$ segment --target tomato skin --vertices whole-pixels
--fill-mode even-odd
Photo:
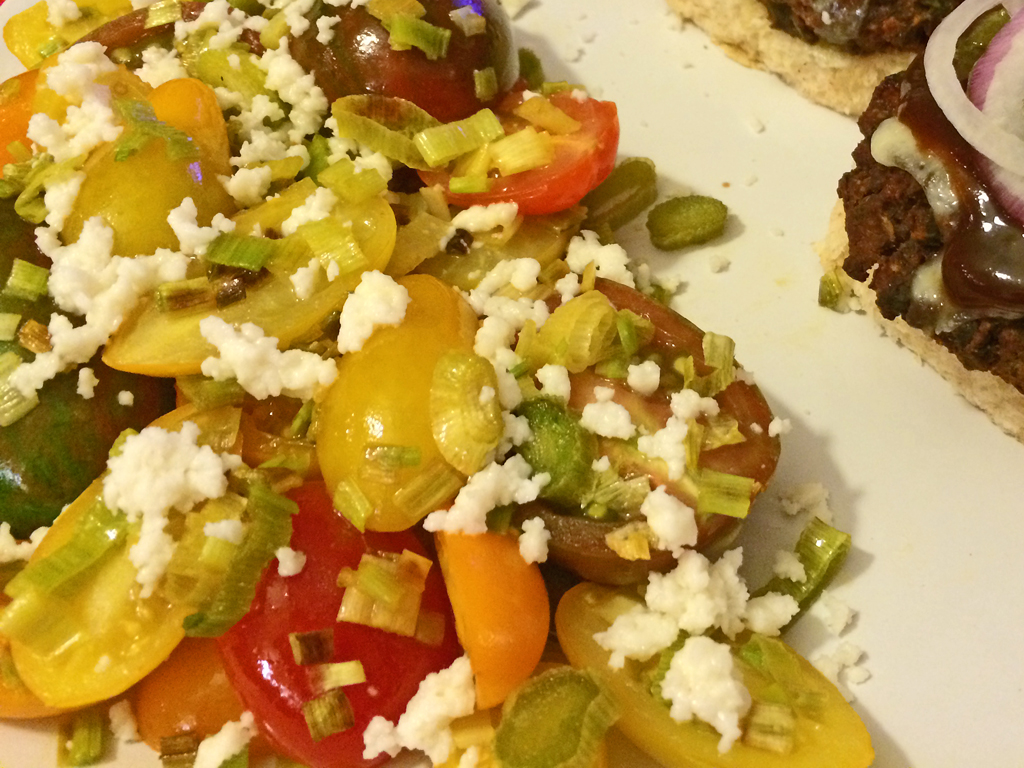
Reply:
[[[259,585],[250,613],[218,641],[228,675],[246,708],[253,713],[261,730],[276,748],[294,760],[318,768],[354,768],[381,764],[387,757],[364,761],[362,734],[372,716],[380,715],[395,722],[427,673],[446,668],[461,653],[439,568],[430,568],[421,610],[443,613],[446,623],[442,645],[432,649],[416,640],[360,625],[335,622],[342,594],[335,581],[342,567],[356,568],[364,551],[425,552],[418,539],[410,532],[361,534],[334,510],[323,484],[313,482],[289,494],[301,507],[293,522],[292,548],[308,555],[304,571],[290,578],[280,577],[273,562]],[[356,725],[348,730],[313,743],[302,713],[302,703],[314,698],[306,671],[294,662],[288,636],[293,632],[320,630],[335,628],[335,661],[361,660],[368,683],[343,689],[353,708]]]
[[[500,705],[512,691],[529,677],[539,662],[548,638],[550,617],[548,594],[538,566],[523,560],[516,538],[489,532],[477,535],[439,532],[435,535],[442,570],[455,613],[458,635],[470,659],[475,678],[478,710]]]
[[[517,202],[520,213],[526,215],[543,215],[565,210],[576,204],[590,191],[604,180],[614,167],[619,139],[619,127],[616,104],[589,98],[579,103],[569,93],[561,92],[550,96],[551,103],[582,124],[580,130],[572,134],[551,137],[555,147],[555,159],[548,165],[493,180],[490,190],[483,193],[461,194],[445,192],[450,204],[465,208],[475,205],[487,205],[500,202]],[[517,118],[506,117],[522,100],[521,92],[508,97],[500,110],[508,132],[522,125]],[[427,185],[440,184],[447,190],[450,177],[446,170],[420,171],[421,178]]]
[[[484,33],[467,37],[448,16],[451,11],[468,4],[451,0],[423,0],[425,22],[452,31],[447,51],[444,57],[431,61],[419,50],[392,50],[389,33],[380,22],[361,7],[334,8],[322,3],[308,17],[312,23],[307,31],[290,41],[290,53],[306,70],[312,72],[329,101],[351,94],[370,93],[410,100],[442,122],[464,119],[495,100],[481,101],[476,95],[474,71],[494,68],[498,83],[498,98],[514,84],[518,73],[518,58],[512,40],[510,20],[497,1],[472,2],[472,6],[481,10],[487,21]],[[317,21],[324,16],[338,18],[332,40],[326,45],[318,41]]]

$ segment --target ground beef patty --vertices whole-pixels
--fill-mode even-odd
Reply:
[[[851,53],[864,54],[888,51],[921,51],[931,33],[940,21],[963,0],[759,0],[766,6],[774,26],[789,34],[809,42],[825,42]]]
[[[861,282],[867,281],[876,294],[878,307],[885,318],[892,319],[899,315],[918,328],[926,326],[923,318],[915,317],[911,300],[911,286],[915,269],[940,251],[947,233],[941,230],[921,189],[909,174],[901,170],[880,165],[871,156],[870,137],[881,122],[895,114],[908,89],[925,87],[922,68],[918,59],[909,71],[886,78],[877,89],[868,108],[859,119],[859,126],[865,137],[853,152],[856,167],[841,179],[837,190],[844,204],[850,252],[843,266],[848,275]],[[952,331],[934,337],[954,354],[967,369],[990,371],[1024,393],[1024,320],[982,319],[961,323]]]

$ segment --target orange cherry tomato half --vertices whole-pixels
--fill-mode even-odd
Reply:
[[[439,558],[454,612],[458,636],[469,658],[475,676],[478,710],[500,705],[512,690],[529,677],[540,660],[548,637],[550,620],[548,594],[538,566],[526,562],[521,555],[515,538],[493,533],[474,535],[439,532],[436,536]]]
[[[615,103],[587,98],[579,102],[568,92],[559,92],[550,97],[551,103],[580,123],[580,130],[570,134],[552,136],[555,152],[554,159],[547,165],[493,180],[490,190],[482,193],[458,194],[446,192],[449,203],[465,208],[502,202],[516,202],[520,213],[527,215],[541,215],[562,211],[576,204],[590,191],[604,180],[614,167],[619,137],[619,125]],[[523,100],[520,92],[510,95],[502,106],[502,118],[508,133],[524,125],[517,117],[508,117]],[[420,172],[421,179],[428,185],[439,184],[448,189],[450,176],[446,170]]]
[[[409,550],[424,555],[426,550],[412,532],[362,534],[335,511],[323,483],[309,483],[288,495],[300,505],[293,519],[292,548],[307,555],[306,565],[297,576],[281,577],[273,561],[259,584],[250,612],[218,641],[230,681],[261,730],[281,753],[303,764],[323,768],[356,768],[379,764],[388,758],[363,760],[363,732],[372,717],[380,715],[395,723],[427,674],[447,667],[461,652],[439,567],[429,569],[421,610],[438,613],[444,617],[444,637],[438,646],[430,646],[416,639],[357,624],[336,621],[343,594],[336,581],[342,568],[357,568],[362,554]],[[314,743],[303,715],[302,704],[315,698],[307,667],[296,664],[289,640],[290,633],[334,629],[334,662],[360,660],[368,682],[342,688],[353,710],[354,726]]]

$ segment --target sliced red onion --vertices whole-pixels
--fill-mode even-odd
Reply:
[[[1024,140],[1004,128],[979,110],[965,94],[957,78],[953,65],[957,42],[973,21],[990,9],[1004,5],[1003,0],[965,0],[934,31],[925,52],[924,63],[928,86],[937,103],[956,130],[984,156],[1011,173],[1024,176]]]
[[[986,117],[1017,136],[1024,138],[1024,30],[1024,14],[1018,14],[994,36],[984,54],[976,64],[969,79],[968,96]],[[982,164],[982,170],[995,197],[1019,223],[1024,223],[1024,176],[1005,169],[986,158]]]

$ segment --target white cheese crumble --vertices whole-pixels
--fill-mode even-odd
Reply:
[[[218,317],[209,315],[200,322],[200,331],[204,338],[218,349],[219,357],[207,357],[201,364],[201,373],[218,381],[234,378],[245,391],[261,400],[271,396],[283,395],[305,400],[311,399],[318,388],[330,385],[337,375],[337,364],[332,360],[325,360],[313,353],[300,350],[278,350],[278,338],[266,336],[261,328],[251,323],[245,323],[238,330]]]
[[[238,168],[232,176],[218,176],[221,184],[231,197],[243,208],[254,206],[260,203],[268,193],[272,180],[272,170],[268,165],[252,168]]]
[[[226,723],[218,733],[207,737],[199,744],[193,768],[218,768],[227,760],[242,751],[248,744],[256,733],[254,717],[247,711],[242,713],[239,720]]]
[[[522,556],[527,563],[546,562],[548,554],[548,543],[552,534],[546,529],[543,519],[539,517],[535,517],[525,520],[522,524],[522,532],[519,538],[519,549]]]
[[[639,605],[617,617],[611,626],[605,631],[595,634],[594,639],[601,646],[612,651],[609,661],[609,667],[616,669],[623,668],[626,657],[642,661],[646,661],[675,642],[679,630],[675,621],[668,615],[647,610],[644,606]]]
[[[45,182],[44,204],[47,210],[45,222],[48,226],[57,231],[61,230],[67,217],[71,212],[85,176],[84,172],[78,172],[58,182]]]
[[[661,371],[658,363],[653,360],[648,360],[639,364],[629,365],[627,373],[627,383],[629,387],[638,393],[645,396],[653,394],[659,388]]]
[[[317,28],[318,32],[316,39],[320,44],[327,45],[334,39],[334,32],[333,27],[341,20],[339,16],[323,16],[317,20]]]
[[[337,202],[337,197],[331,190],[325,187],[318,187],[302,204],[293,209],[290,215],[282,224],[281,233],[286,236],[294,234],[298,228],[304,224],[321,220],[327,218]]]
[[[108,714],[111,731],[118,743],[133,743],[141,740],[137,728],[137,724],[132,710],[131,703],[127,700],[120,700],[109,707]]]
[[[594,262],[597,276],[629,286],[634,288],[634,278],[628,268],[629,258],[625,250],[618,244],[601,245],[597,233],[589,230],[584,230],[570,241],[566,255],[566,262],[571,271],[581,275],[588,265]]]
[[[293,143],[299,143],[305,136],[318,132],[329,107],[328,101],[321,88],[315,84],[315,78],[312,73],[308,73],[291,57],[287,39],[283,39],[276,50],[268,49],[258,61],[258,66],[267,73],[266,87],[277,92],[281,99],[291,106],[289,117],[292,127],[288,132],[288,140]]]
[[[468,656],[461,656],[446,669],[426,676],[395,726],[381,716],[375,716],[364,731],[364,759],[370,760],[385,752],[393,758],[403,749],[416,749],[424,751],[434,765],[441,765],[448,759],[454,746],[454,742],[450,727],[453,720],[473,713],[475,706],[475,689],[473,675]]]
[[[0,564],[10,563],[18,561],[26,561],[30,558],[49,529],[45,527],[41,527],[32,532],[28,541],[19,541],[14,538],[11,532],[11,525],[7,522],[1,522],[0,527]]]
[[[781,508],[787,515],[794,516],[801,513],[807,512],[827,523],[831,523],[834,515],[828,505],[829,490],[820,483],[811,482],[796,485],[786,490],[780,497]]]
[[[636,434],[636,428],[627,409],[612,399],[615,393],[614,388],[597,386],[593,390],[596,401],[585,405],[579,423],[585,429],[601,436],[628,440]]]
[[[531,258],[500,260],[465,297],[478,315],[484,317],[499,317],[507,321],[516,330],[521,329],[528,320],[533,320],[539,329],[549,317],[549,311],[545,302],[539,300],[533,301],[527,298],[514,299],[506,296],[495,295],[502,289],[509,285],[521,292],[526,292],[536,286],[540,270],[540,263]]]
[[[124,407],[129,407],[134,405],[134,393],[127,390],[122,390],[118,392],[117,400],[120,405]]]
[[[812,665],[836,686],[849,702],[855,698],[849,690],[845,687],[845,683],[861,684],[867,681],[871,676],[870,671],[861,664],[864,654],[863,650],[854,644],[844,640],[831,652],[820,654],[811,659]]]
[[[196,255],[200,256],[205,254],[208,247],[220,234],[231,232],[235,229],[235,222],[218,213],[213,218],[209,227],[200,226],[197,221],[198,211],[196,206],[191,197],[185,197],[180,205],[172,210],[168,215],[167,221],[179,242],[180,252],[188,256]]]
[[[566,303],[579,294],[580,290],[580,280],[578,274],[570,272],[555,282],[554,287],[559,294],[561,299],[561,303]]]
[[[663,428],[650,435],[641,435],[638,439],[638,449],[649,457],[663,459],[666,464],[669,480],[677,480],[682,477],[686,464],[686,451],[685,440],[688,430],[688,422],[702,414],[712,416],[717,414],[721,408],[713,398],[701,398],[695,391],[684,389],[671,395],[670,405],[672,413]]]
[[[487,205],[475,205],[458,212],[453,218],[449,227],[439,244],[439,248],[443,251],[451,239],[459,229],[472,233],[488,232],[499,227],[506,229],[514,223],[518,215],[518,205],[513,202],[506,202]]]
[[[568,370],[564,366],[553,364],[546,364],[536,371],[536,379],[541,385],[541,394],[562,399],[568,401],[571,395],[571,384]]]
[[[449,509],[432,512],[424,521],[425,529],[432,532],[440,530],[476,534],[487,532],[486,514],[496,507],[514,503],[524,504],[535,500],[541,488],[549,482],[550,477],[546,472],[532,476],[533,470],[522,456],[514,455],[503,464],[492,463],[480,471],[472,475],[460,491]]]
[[[140,79],[155,88],[169,81],[189,77],[188,73],[182,63],[177,51],[173,48],[166,48],[156,45],[143,49],[142,54],[143,65],[136,72]]]
[[[187,512],[202,501],[223,496],[228,489],[225,473],[241,465],[240,457],[229,454],[217,454],[208,446],[198,446],[199,428],[194,422],[185,422],[179,432],[170,432],[158,427],[147,427],[139,433],[127,437],[119,454],[110,458],[107,464],[109,471],[103,478],[103,501],[111,509],[121,510],[132,524],[141,518],[139,541],[129,549],[129,558],[138,570],[136,580],[143,586],[141,597],[150,596],[174,553],[175,542],[164,529],[168,521],[167,514],[172,509]]]
[[[278,561],[278,574],[283,577],[290,577],[301,573],[305,566],[307,558],[304,553],[294,550],[289,547],[280,547],[275,552],[275,556]]]
[[[81,18],[81,11],[74,0],[46,0],[47,10],[47,22],[58,29],[68,22]]]
[[[645,517],[649,526],[656,536],[659,549],[671,551],[676,557],[687,547],[692,547],[697,543],[698,531],[694,510],[680,500],[668,493],[665,486],[660,486],[647,495],[640,507],[640,511]]]
[[[786,434],[790,432],[792,426],[790,420],[785,418],[776,417],[769,423],[768,430],[769,437],[774,437]]]
[[[778,577],[790,580],[796,583],[804,583],[807,577],[805,568],[799,557],[793,552],[789,550],[777,550],[774,557],[773,572]]]
[[[117,123],[112,109],[93,96],[89,96],[82,101],[80,106],[72,105],[67,108],[65,121],[60,123],[43,113],[34,114],[30,119],[26,136],[51,155],[57,163],[63,162],[85,154],[104,143],[114,141],[124,130]]]
[[[688,721],[695,717],[712,725],[722,736],[717,747],[720,754],[728,751],[741,734],[739,721],[750,709],[751,697],[739,678],[728,646],[703,636],[687,638],[682,649],[674,655],[661,685],[662,695],[671,702],[670,716],[678,722]]]
[[[363,274],[359,284],[346,300],[341,312],[338,339],[338,349],[342,353],[360,350],[378,326],[394,326],[400,324],[405,317],[411,299],[407,289],[389,276],[374,270]]]
[[[76,390],[77,394],[84,399],[88,400],[93,398],[95,393],[95,388],[99,382],[92,368],[86,367],[81,367],[78,372],[78,378]]]
[[[244,537],[244,527],[242,521],[235,519],[226,519],[222,520],[209,522],[204,525],[204,535],[209,538],[216,538],[237,545],[241,543]]]
[[[313,256],[307,266],[298,268],[289,278],[292,284],[296,297],[301,300],[305,300],[309,298],[314,294],[318,277],[322,269],[319,257]]]
[[[832,634],[838,637],[845,631],[855,617],[856,613],[847,603],[835,595],[829,589],[824,589],[819,596],[812,604],[809,610],[809,614],[819,619]]]

